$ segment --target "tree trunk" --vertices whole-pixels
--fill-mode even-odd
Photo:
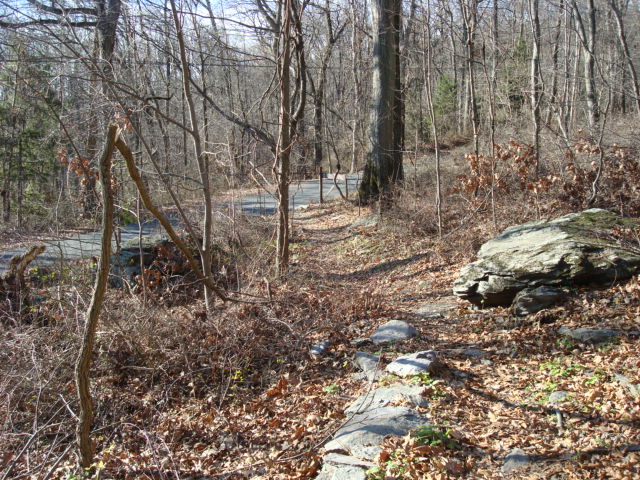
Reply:
[[[592,128],[599,122],[599,109],[595,84],[595,46],[596,24],[596,17],[595,0],[588,0],[587,21],[589,22],[585,25],[576,0],[572,0],[572,5],[576,22],[577,32],[581,40],[584,57],[584,81],[586,100],[588,124]]]
[[[212,237],[212,202],[209,172],[209,162],[205,152],[200,134],[200,127],[191,88],[191,70],[187,56],[182,27],[175,4],[175,0],[170,0],[174,24],[176,29],[182,70],[184,98],[186,102],[189,119],[189,127],[188,132],[191,136],[200,178],[202,198],[204,205],[203,234],[202,245],[199,252],[201,258],[202,270],[205,276],[210,277],[211,273]],[[214,292],[205,282],[204,287],[206,311],[211,313],[214,297]]]
[[[532,34],[533,39],[531,61],[531,72],[530,76],[531,90],[532,130],[532,141],[535,155],[536,169],[536,177],[539,172],[540,144],[540,107],[542,99],[542,81],[540,67],[540,31],[539,8],[539,0],[529,0],[529,16],[531,24]]]
[[[559,67],[558,63],[559,57],[560,41],[564,4],[564,0],[560,0],[555,29],[555,34],[553,43],[551,56],[552,60],[552,77],[548,107],[545,119],[545,126],[550,124],[553,111],[557,109],[558,98],[558,85]]]
[[[442,210],[441,206],[442,202],[441,183],[440,154],[440,150],[438,124],[438,119],[436,113],[433,96],[433,61],[432,34],[430,20],[431,14],[430,2],[428,0],[427,5],[426,31],[424,36],[426,36],[427,44],[422,49],[425,53],[423,56],[423,73],[425,80],[425,86],[429,116],[431,123],[434,145],[436,181],[436,190],[435,203],[439,238],[442,238]]]
[[[284,13],[279,42],[279,58],[277,75],[280,88],[279,121],[279,130],[276,151],[276,170],[278,201],[277,248],[276,268],[278,276],[284,274],[288,268],[289,256],[289,198],[290,164],[291,141],[290,137],[291,119],[290,78],[291,56],[291,0],[284,0]]]
[[[623,51],[631,79],[637,111],[640,115],[640,88],[637,74],[628,44],[621,10],[617,3],[617,0],[608,0],[616,20],[618,38]]]
[[[358,66],[361,53],[361,43],[357,35],[358,33],[357,22],[358,10],[355,0],[350,0],[351,15],[352,19],[351,46],[352,61],[351,70],[354,92],[353,118],[352,123],[351,154],[351,160],[350,173],[354,173],[358,167],[358,134],[360,115],[361,94],[360,81],[360,73]]]
[[[367,203],[373,200],[380,200],[383,204],[390,201],[391,187],[403,178],[402,161],[402,129],[403,125],[399,71],[399,25],[401,6],[400,0],[374,0],[372,4],[372,16],[374,36],[372,92],[373,104],[371,112],[368,159],[358,193],[361,201]]]
[[[324,140],[323,135],[323,111],[324,82],[322,78],[320,81],[320,87],[317,89],[313,89],[314,99],[314,166],[317,173],[321,169],[324,156],[323,147]]]
[[[114,214],[113,195],[110,172],[114,148],[118,133],[116,126],[111,125],[108,130],[105,145],[100,160],[99,166],[103,208],[102,217],[102,229],[101,250],[92,298],[86,314],[86,321],[81,349],[76,362],[76,384],[80,408],[76,433],[80,467],[84,469],[91,469],[95,451],[95,447],[90,437],[93,418],[93,402],[90,390],[90,376],[91,360],[95,343],[96,331],[108,280],[111,250],[111,241],[113,230],[113,218]]]
[[[464,24],[466,55],[466,60],[468,79],[468,93],[469,109],[471,116],[472,131],[473,135],[474,154],[477,158],[479,155],[479,119],[477,101],[475,71],[474,59],[475,41],[475,31],[477,23],[477,4],[478,0],[472,0],[469,4],[462,2],[461,6],[464,19]]]

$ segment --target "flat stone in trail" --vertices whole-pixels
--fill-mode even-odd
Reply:
[[[522,449],[518,448],[514,448],[505,458],[505,462],[502,467],[502,471],[506,473],[510,472],[517,469],[522,468],[526,466],[530,463],[530,458]]]
[[[334,453],[330,453],[323,457],[323,468],[315,480],[365,480],[366,476],[365,471],[375,466],[373,462],[366,461],[350,456]]]
[[[447,296],[427,303],[421,306],[414,311],[415,315],[425,318],[443,318],[452,311],[457,308],[458,305],[456,297],[452,296]]]
[[[375,355],[364,352],[356,352],[354,362],[362,372],[362,376],[369,381],[373,381],[377,380],[380,375],[379,363],[381,358]]]
[[[385,370],[389,373],[402,377],[405,377],[417,375],[424,373],[433,373],[438,366],[438,362],[436,352],[432,350],[427,351],[422,351],[400,357],[388,365]]]
[[[352,465],[336,465],[325,462],[322,469],[316,479],[317,480],[366,480],[367,475],[364,468]]]
[[[490,355],[490,353],[484,350],[476,348],[467,348],[469,349],[464,349],[459,352],[462,355],[466,357],[477,358],[482,358]]]
[[[392,320],[379,327],[370,337],[374,344],[378,345],[378,344],[394,342],[408,340],[419,334],[418,330],[406,322],[399,320]]]
[[[325,445],[325,452],[346,452],[350,455],[367,460],[373,460],[382,450],[380,446],[387,435],[403,436],[427,423],[427,418],[410,408],[398,406],[388,406],[386,407],[378,408],[354,415],[335,435],[333,439]]]
[[[636,398],[640,398],[640,384],[633,384],[629,378],[623,375],[616,373],[615,376],[616,381],[622,386],[625,387],[632,397]]]
[[[582,343],[590,343],[595,344],[608,343],[614,340],[618,336],[620,332],[614,330],[608,329],[579,328],[573,329],[562,326],[558,331],[559,334]]]
[[[320,356],[326,353],[328,349],[331,345],[331,342],[327,341],[323,341],[312,346],[309,351],[310,355],[316,356]]]
[[[558,390],[553,392],[549,395],[548,402],[548,404],[556,406],[567,400],[569,396],[569,392],[567,391],[562,390]]]
[[[428,403],[422,394],[426,387],[415,385],[407,385],[398,383],[387,387],[382,387],[368,392],[362,395],[344,411],[348,415],[360,413],[378,408],[385,407],[395,402],[402,401],[410,403],[414,406],[425,407]]]

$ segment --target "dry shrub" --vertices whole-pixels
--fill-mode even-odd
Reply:
[[[454,187],[450,190],[448,194],[461,194],[469,203],[477,205],[485,202],[487,198],[515,194],[519,194],[522,200],[540,210],[541,196],[550,191],[554,185],[560,180],[558,176],[553,174],[545,174],[531,145],[523,144],[512,140],[505,145],[495,145],[495,153],[491,155],[480,155],[466,154],[469,172],[457,175]]]
[[[636,217],[640,216],[640,164],[638,160],[638,152],[632,149],[619,146],[615,144],[605,149],[586,139],[574,144],[572,151],[567,154],[568,160],[566,170],[569,178],[563,184],[563,194],[560,198],[575,209],[581,209],[590,206],[596,206],[616,211],[621,215],[632,216]],[[597,198],[589,206],[595,181],[598,191]]]
[[[5,452],[4,458],[0,458],[0,477],[3,473],[8,478],[17,478],[19,473],[28,474],[33,478],[44,478],[52,465],[69,447],[74,438],[75,422],[70,411],[77,411],[75,399],[74,364],[79,344],[80,318],[73,314],[66,316],[58,315],[46,325],[38,326],[17,322],[14,326],[5,328],[0,335],[0,394],[2,407],[0,417],[3,426],[0,438],[0,451]]]

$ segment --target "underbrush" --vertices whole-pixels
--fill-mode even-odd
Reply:
[[[158,282],[151,293],[109,289],[99,329],[91,380],[96,407],[93,437],[97,445],[96,465],[103,478],[177,478],[226,472],[229,478],[311,478],[318,469],[318,449],[343,419],[340,412],[357,386],[348,374],[354,349],[350,342],[371,330],[376,320],[400,314],[411,300],[433,299],[449,293],[454,270],[471,259],[481,244],[510,224],[558,215],[589,206],[596,172],[601,190],[592,205],[629,213],[637,211],[637,161],[633,152],[613,148],[601,158],[599,150],[584,150],[535,173],[535,162],[526,146],[512,145],[500,151],[501,158],[467,158],[470,169],[456,178],[447,176],[443,209],[443,237],[438,239],[432,171],[420,175],[398,195],[398,201],[379,227],[350,234],[347,228],[357,209],[337,204],[319,207],[308,218],[325,219],[319,230],[295,229],[294,265],[286,282],[273,280],[272,260],[275,248],[272,222],[258,219],[222,223],[215,241],[225,253],[218,267],[229,280],[226,285],[240,302],[219,303],[207,314],[195,280],[185,277],[179,289],[172,282]],[[2,434],[0,438],[0,478],[74,478],[73,452],[77,404],[73,372],[90,293],[92,266],[80,263],[54,277],[34,278],[32,292],[45,298],[22,317],[12,312],[0,335],[0,383]],[[384,474],[421,478],[434,470],[450,477],[471,471],[464,458],[474,449],[455,429],[425,430],[417,437],[388,441],[376,479]],[[521,354],[545,356],[553,333],[543,320],[507,330],[504,322],[462,310],[456,344],[485,341],[505,349],[517,343]],[[443,399],[442,412],[461,426],[479,400],[468,391],[455,391],[469,402],[451,413]],[[570,306],[577,312],[584,308],[599,318],[579,317],[595,323],[613,312],[599,300]],[[626,311],[637,310],[637,282],[622,286]],[[308,347],[323,340],[331,343],[331,354],[311,362]],[[429,348],[448,348],[432,330],[420,339]],[[620,240],[634,245],[636,232],[620,232]],[[458,366],[481,373],[482,364],[465,363]],[[560,344],[556,353],[569,354],[576,350]],[[175,275],[170,269],[157,269],[165,275]],[[481,445],[489,451],[493,447],[488,440]],[[443,328],[446,321],[428,328]]]
[[[201,300],[193,297],[187,302],[170,302],[170,295],[184,295],[167,287],[160,295],[127,294],[125,290],[109,289],[95,347],[92,387],[96,405],[94,431],[99,469],[104,477],[133,478],[172,468],[168,463],[175,462],[176,472],[196,471],[202,445],[219,443],[233,434],[239,410],[264,396],[285,378],[299,378],[287,390],[303,389],[332,372],[331,367],[312,371],[305,368],[309,348],[315,341],[326,340],[338,345],[347,342],[349,325],[380,315],[382,302],[366,290],[343,295],[314,283],[292,285],[268,281],[272,243],[265,242],[262,230],[253,226],[231,236],[227,248],[235,254],[231,266],[239,274],[235,289],[242,289],[241,303],[217,304],[208,315]],[[7,452],[0,461],[0,478],[61,478],[74,470],[73,453],[77,405],[73,370],[83,331],[83,320],[90,296],[90,276],[83,281],[84,276],[58,275],[52,283],[65,279],[68,283],[54,287],[48,279],[37,278],[32,293],[47,293],[49,297],[5,326],[0,344],[0,388],[3,430],[0,440],[0,451]],[[197,418],[214,415],[197,426],[181,417],[191,408]],[[256,439],[234,439],[234,448],[245,449]],[[329,417],[314,421],[317,428],[333,419]],[[56,287],[60,293],[56,299],[52,293]],[[280,409],[272,415],[282,417]]]
[[[443,159],[442,193],[442,229],[445,247],[451,252],[466,253],[475,252],[481,244],[508,226],[528,221],[554,217],[588,208],[605,208],[624,216],[640,217],[640,157],[638,151],[616,145],[600,146],[590,139],[585,137],[579,139],[562,157],[550,158],[538,161],[530,145],[513,141],[495,147],[495,155],[465,155],[466,166],[461,170],[450,169],[451,158]],[[436,181],[434,166],[408,179],[406,188],[399,191],[394,207],[389,216],[408,234],[423,237],[437,237],[439,229],[435,204]]]

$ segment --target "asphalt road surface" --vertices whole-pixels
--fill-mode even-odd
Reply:
[[[56,265],[63,261],[69,261],[89,258],[100,254],[101,231],[96,231],[63,239],[45,241],[46,250],[30,266],[45,266]],[[242,197],[235,204],[235,208],[247,215],[260,215],[265,216],[272,215],[276,212],[277,206],[275,194],[266,193]],[[319,202],[320,198],[319,180],[309,180],[292,183],[290,187],[290,207],[293,209]],[[352,175],[339,175],[337,181],[344,195],[348,191],[352,199],[360,178],[360,173]],[[0,274],[7,272],[10,259],[16,255],[21,255],[25,252],[26,248],[20,248],[0,252]],[[339,197],[339,193],[335,187],[332,176],[323,180],[323,198],[326,200]],[[138,238],[139,230],[137,225],[129,225],[121,229],[121,243]],[[156,220],[142,224],[142,235],[148,235],[161,231],[161,227]],[[228,210],[231,205],[222,205],[221,209]]]

